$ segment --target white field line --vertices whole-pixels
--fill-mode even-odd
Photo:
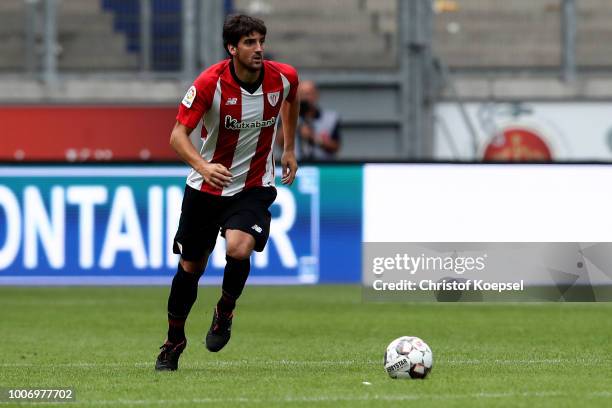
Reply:
[[[510,364],[508,365],[517,364],[547,364],[552,365],[572,363],[587,364],[599,364],[608,363],[612,360],[605,358],[574,358],[572,359],[504,359],[482,360],[475,359],[471,360],[470,359],[460,360],[446,360],[438,361],[438,363],[452,365],[503,365]]]
[[[245,366],[311,366],[315,367],[324,366],[342,366],[362,364],[382,364],[382,360],[314,360],[310,361],[294,360],[242,360],[216,361],[193,363],[185,363],[180,366],[186,368],[195,368]],[[476,359],[472,360],[434,360],[434,366],[441,365],[515,365],[521,364],[536,365],[583,364],[593,365],[610,363],[611,359],[597,358],[578,358],[574,359],[505,359],[483,360]],[[144,368],[153,366],[153,361],[128,363],[117,362],[105,363],[83,362],[59,363],[0,363],[0,367],[8,368],[13,367],[54,368],[98,368],[107,367]]]
[[[248,361],[215,361],[199,363],[185,363],[181,364],[181,368],[187,368],[237,366],[337,366],[342,366],[359,364],[364,363],[368,364],[377,363],[382,364],[382,360],[377,362],[371,361],[357,361],[353,360],[335,361],[294,361],[284,360],[276,361],[272,360],[258,361]],[[92,363],[86,362],[64,363],[44,363],[40,364],[32,363],[0,363],[0,367],[26,367],[43,368],[47,367],[52,368],[70,367],[78,368],[82,367],[86,368],[111,367],[130,367],[139,368],[153,366],[154,361],[147,362],[125,363]]]
[[[260,398],[238,397],[219,398],[165,399],[129,399],[103,400],[76,400],[77,404],[81,403],[89,405],[109,405],[113,406],[122,405],[173,405],[196,404],[251,403],[305,403],[328,402],[373,401],[403,401],[436,400],[481,399],[495,399],[540,397],[540,398],[577,396],[575,393],[552,391],[539,391],[535,392],[525,392],[489,393],[485,392],[464,394],[405,395],[391,396],[387,395],[341,396],[293,396],[277,397],[264,399]],[[583,397],[612,398],[612,392],[592,392],[578,395]],[[64,404],[67,402],[50,402],[49,404]],[[0,402],[1,405],[9,402]]]
[[[362,364],[382,364],[382,360],[314,360],[310,361],[304,360],[245,360],[213,361],[194,363],[184,363],[180,367],[189,368],[259,366],[310,366],[314,367],[327,366],[342,366]],[[608,358],[558,358],[556,359],[537,359],[515,360],[511,359],[479,360],[434,360],[434,366],[445,365],[515,365],[524,364],[541,365],[578,364],[596,365],[601,364],[609,364],[612,360]],[[0,367],[8,368],[13,367],[59,368],[63,367],[70,368],[82,368],[123,367],[143,368],[153,366],[153,361],[126,363],[95,363],[83,361],[85,362],[59,363],[0,363]]]
[[[358,361],[354,360],[334,361],[329,360],[315,361],[269,360],[254,361],[242,360],[233,361],[215,361],[199,363],[185,363],[181,364],[181,368],[188,368],[228,366],[268,366],[272,365],[281,366],[315,366],[352,365],[362,363],[375,363],[372,361]],[[73,367],[77,368],[82,367],[88,368],[89,367],[95,368],[100,367],[133,367],[138,368],[152,366],[155,364],[152,360],[147,362],[125,363],[96,363],[84,362],[62,363],[44,363],[40,364],[32,363],[0,363],[0,367],[32,367],[41,368],[48,367],[52,368],[59,367]],[[377,363],[382,363],[382,360]]]

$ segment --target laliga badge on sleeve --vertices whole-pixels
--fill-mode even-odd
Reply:
[[[184,97],[182,101],[182,103],[185,107],[190,108],[196,96],[196,90],[195,86],[191,86],[188,90]]]

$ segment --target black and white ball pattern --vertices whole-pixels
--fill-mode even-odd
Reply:
[[[425,378],[429,373],[433,366],[433,354],[429,346],[421,339],[417,337],[403,336],[392,341],[387,348],[384,359],[384,367],[390,377],[395,379],[400,378]]]

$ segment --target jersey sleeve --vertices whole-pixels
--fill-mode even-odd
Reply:
[[[211,108],[217,78],[211,75],[200,75],[194,82],[192,86],[188,89],[179,106],[179,110],[176,119],[180,123],[192,129],[196,128],[201,118]]]
[[[286,98],[287,101],[292,102],[294,101],[298,89],[299,81],[297,70],[293,67],[287,64],[279,64],[281,69],[281,73],[286,77],[289,83],[289,91]]]
[[[290,68],[287,73],[287,78],[289,81],[289,92],[287,95],[287,100],[292,103],[295,99],[295,95],[297,94],[297,90],[299,83],[300,85],[300,79],[299,81],[296,69],[291,66],[288,67]]]

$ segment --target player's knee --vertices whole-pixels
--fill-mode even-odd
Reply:
[[[226,239],[226,255],[235,259],[244,260],[250,257],[255,246],[255,240],[253,236],[240,230],[227,230],[225,235]]]
[[[195,261],[188,261],[181,258],[179,262],[185,272],[198,275],[202,275],[207,264],[208,258],[208,254],[199,260]]]
[[[242,260],[247,259],[250,257],[253,250],[253,245],[249,241],[245,240],[237,240],[228,243],[226,252],[227,256],[237,259]]]

